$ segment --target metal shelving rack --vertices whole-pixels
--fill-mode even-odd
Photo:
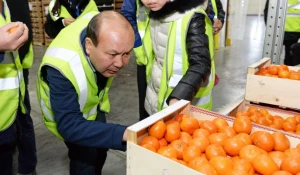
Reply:
[[[263,53],[263,57],[267,57],[271,58],[272,63],[275,64],[279,64],[282,47],[283,40],[286,15],[286,11],[288,2],[288,0],[269,0],[269,7],[267,21],[265,36],[265,39]]]

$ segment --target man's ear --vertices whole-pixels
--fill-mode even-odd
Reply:
[[[86,36],[85,43],[86,49],[85,47],[87,55],[89,56],[91,52],[92,46],[93,48],[93,43],[91,39],[87,37]]]

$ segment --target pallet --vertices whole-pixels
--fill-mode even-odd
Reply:
[[[115,11],[121,12],[120,11],[121,9],[123,4],[123,0],[114,0],[114,5]]]
[[[246,86],[246,91],[245,100],[256,103],[262,103],[274,105],[284,108],[289,108],[299,110],[300,108],[300,101],[299,103],[300,95],[299,91],[300,87],[300,81],[296,80],[277,78],[264,76],[254,75],[260,68],[266,67],[271,65],[271,61],[270,58],[265,58],[248,67],[247,81]],[[288,66],[290,70],[299,71],[300,67]]]

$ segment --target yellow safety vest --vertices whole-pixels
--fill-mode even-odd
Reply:
[[[55,21],[60,18],[73,18],[69,13],[67,9],[63,6],[60,7],[60,14],[58,16],[54,16],[54,13],[53,15],[52,10],[55,4],[56,0],[52,0],[49,4],[49,8],[48,10],[52,19],[54,20],[52,21]],[[98,11],[98,9],[96,3],[95,4],[94,0],[90,0],[88,4],[83,11],[77,18],[79,18],[84,15],[92,11]]]
[[[100,106],[100,110],[106,112],[110,112],[110,105],[108,95],[108,91],[112,82],[113,78],[109,78],[106,86],[99,94],[97,83],[95,79],[95,74],[92,69],[81,46],[80,39],[80,35],[84,28],[86,28],[91,18],[99,13],[95,11],[86,14],[74,22],[72,26],[65,29],[54,39],[48,48],[43,59],[38,73],[37,88],[38,99],[41,107],[45,126],[60,139],[64,138],[59,134],[50,103],[49,88],[48,84],[43,80],[43,76],[41,70],[44,65],[50,66],[60,71],[74,86],[78,95],[78,101],[83,117],[87,120],[95,120],[97,113],[97,107]]]
[[[0,132],[5,130],[11,126],[14,122],[16,117],[19,105],[20,105],[23,113],[26,112],[24,104],[23,105],[25,90],[25,86],[23,78],[23,72],[21,63],[17,51],[6,51],[4,56],[4,60],[0,64],[0,98],[1,96],[0,103],[0,117],[1,115],[0,124]],[[1,14],[0,21],[0,27],[11,22],[10,13],[7,5],[5,0],[3,0],[4,7],[4,13],[6,18],[5,20]]]
[[[206,109],[212,110],[212,97],[211,93],[214,86],[215,76],[215,66],[213,57],[214,53],[213,44],[213,35],[212,24],[210,20],[203,9],[199,8],[198,10],[191,12],[187,14],[182,18],[175,21],[169,22],[168,36],[165,57],[164,61],[160,86],[158,96],[158,110],[161,110],[165,107],[167,107],[166,100],[171,93],[173,89],[177,84],[173,82],[179,82],[188,69],[189,65],[188,58],[186,51],[186,36],[190,20],[194,13],[202,13],[206,16],[205,20],[206,24],[206,34],[209,39],[209,48],[211,59],[211,73],[208,84],[200,88],[193,100],[192,105]],[[150,27],[147,27],[145,35],[143,39],[143,46],[145,47],[147,58],[147,66],[146,70],[147,78],[147,82],[149,83],[151,76],[152,67],[155,57],[153,50]],[[176,47],[176,45],[181,45],[181,50]],[[176,74],[173,72],[181,72],[181,74]],[[172,64],[175,62],[183,64]],[[182,43],[176,43],[180,41]]]
[[[29,51],[27,53],[24,58],[22,62],[22,65],[23,69],[27,69],[31,68],[31,67],[33,63],[34,55],[32,43],[30,43]]]
[[[285,31],[290,32],[300,32],[300,2],[297,1],[299,0],[288,0],[288,7],[286,13]]]

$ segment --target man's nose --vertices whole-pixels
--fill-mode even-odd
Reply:
[[[124,63],[123,62],[122,55],[120,54],[115,57],[114,64],[113,65],[119,69],[123,67]]]

